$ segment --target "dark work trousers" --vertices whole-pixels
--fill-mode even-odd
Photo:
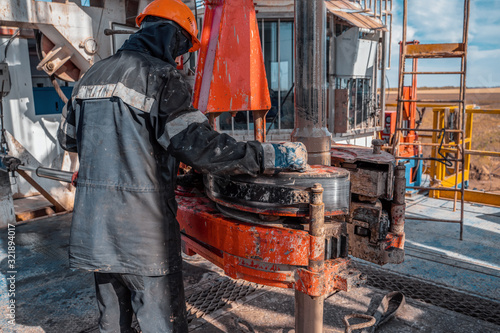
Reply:
[[[131,328],[133,312],[135,314],[140,326],[142,333],[188,333],[184,291],[182,279],[182,272],[161,276],[147,276],[113,273],[95,273],[95,277],[97,301],[100,313],[99,327],[101,333],[129,333],[136,332]]]

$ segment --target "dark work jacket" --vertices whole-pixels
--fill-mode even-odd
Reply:
[[[179,160],[202,172],[255,174],[261,171],[261,166],[274,164],[273,156],[266,164],[267,154],[259,142],[237,142],[229,136],[212,130],[203,114],[191,106],[191,90],[184,78],[173,66],[147,53],[123,50],[93,65],[74,88],[73,94],[64,111],[58,138],[63,149],[78,153],[80,165],[77,184],[70,242],[70,265],[74,268],[103,272],[127,273],[153,276],[173,273],[181,270],[180,241],[179,227],[175,218],[177,209],[174,193]]]

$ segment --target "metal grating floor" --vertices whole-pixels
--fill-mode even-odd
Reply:
[[[367,285],[376,288],[389,291],[401,291],[406,297],[446,309],[469,316],[495,324],[500,326],[500,302],[498,302],[473,295],[468,292],[463,292],[420,279],[415,278],[395,273],[369,265],[363,264],[356,262],[355,265],[357,269],[367,275]]]
[[[211,282],[208,288],[202,289],[187,296],[186,303],[188,319],[188,323],[192,323],[196,319],[201,318],[225,307],[231,304],[231,303],[239,301],[265,287],[254,283],[244,281],[240,281],[233,280],[227,277],[222,277]],[[82,333],[99,333],[98,325],[92,325],[94,326],[79,332]],[[140,329],[137,321],[134,318],[133,326],[138,330]]]
[[[193,294],[187,297],[186,302],[188,317],[188,322],[191,323],[195,318],[199,318],[216,311],[233,302],[241,300],[245,297],[263,288],[264,286],[241,280],[233,280],[227,277],[223,277],[214,282],[210,287]]]
[[[367,286],[389,291],[401,291],[406,297],[456,312],[495,324],[500,326],[500,303],[486,299],[419,279],[390,272],[373,266],[355,262],[356,268],[367,275]],[[202,318],[215,312],[234,302],[240,301],[265,287],[257,284],[239,280],[233,280],[226,277],[222,277],[211,282],[209,286],[188,296],[186,302],[189,323],[198,318]],[[80,333],[91,333],[98,332],[96,327]]]
[[[97,318],[92,273],[69,270],[67,260],[67,242],[69,235],[70,214],[16,226],[16,256],[18,268],[17,283],[18,290],[17,301],[19,306],[17,315],[18,332],[59,332],[80,332],[87,327],[83,332],[97,332],[96,322]],[[397,290],[403,292],[407,297],[453,311],[500,326],[500,303],[493,294],[481,293],[482,296],[437,282],[431,282],[425,278],[417,278],[356,261],[357,268],[368,276],[367,286],[390,291]],[[186,290],[189,321],[193,323],[197,320],[218,311],[223,311],[233,303],[242,303],[264,291],[261,286],[243,281],[236,281],[220,275],[201,284],[197,279],[192,285],[197,289]],[[2,237],[0,241],[0,253],[2,257],[2,267],[6,266],[5,258],[6,238]],[[6,286],[5,275],[0,275],[0,289],[5,290]],[[0,331],[9,332],[3,325],[5,319],[0,315]],[[5,302],[7,293],[0,293],[0,303]],[[493,289],[498,284],[492,283]]]
[[[456,312],[495,324],[500,326],[500,302],[487,299],[431,282],[395,273],[356,261],[353,265],[367,276],[367,286],[389,291],[399,291],[409,298]],[[240,280],[236,281],[228,278],[222,278],[208,288],[191,295],[187,299],[188,319],[190,323],[195,318],[202,317],[255,292],[263,287],[256,284]]]

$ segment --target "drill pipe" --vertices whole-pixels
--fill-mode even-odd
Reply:
[[[294,103],[295,107],[295,128],[292,134],[292,141],[299,141],[305,143],[308,153],[309,164],[316,165],[331,165],[330,149],[331,145],[331,135],[326,126],[327,122],[326,109],[326,10],[324,0],[295,0],[295,93]]]

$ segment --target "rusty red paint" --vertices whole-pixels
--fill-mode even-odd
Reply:
[[[296,278],[295,289],[312,296],[325,296],[330,294],[337,290],[348,291],[354,286],[360,283],[362,279],[360,272],[354,269],[350,268],[350,259],[339,258],[325,261],[324,272],[313,272],[302,268],[297,270]]]
[[[398,235],[393,233],[388,233],[385,240],[386,242],[386,250],[389,250],[391,247],[396,248],[404,249],[405,238],[405,234],[403,233]]]
[[[360,272],[350,266],[350,259],[344,258],[337,258],[337,259],[325,261],[325,268],[324,272],[325,278],[325,288],[322,295],[329,295],[338,290],[347,291],[363,282],[363,278],[364,278]]]
[[[395,233],[404,233],[405,215],[405,204],[401,205],[393,204],[391,208],[392,224],[393,224],[392,229]]]
[[[211,3],[205,7],[204,26],[202,32],[201,45],[197,69],[193,105],[205,113],[214,113],[240,111],[262,111],[264,116],[271,105],[259,33],[253,1],[249,0],[230,1],[225,0]],[[260,141],[265,139],[265,132],[258,132],[256,139]],[[265,123],[260,127],[265,129]]]
[[[190,237],[232,255],[244,258],[254,259],[270,263],[307,266],[308,262],[310,245],[310,235],[304,231],[246,223],[225,217],[216,210],[212,202],[206,198],[194,197],[178,197],[178,211],[177,218],[181,228]]]
[[[311,262],[319,261],[323,263],[324,255],[324,236],[313,236],[305,231],[274,226],[267,226],[242,222],[223,216],[209,199],[205,197],[178,197],[178,214],[177,218],[183,232],[183,250],[190,254],[197,253],[201,255],[223,269],[228,276],[270,286],[295,289],[311,296],[326,296],[337,290],[347,290],[361,281],[360,273],[348,267],[350,259],[342,258],[327,260],[314,271],[309,267]]]
[[[175,194],[178,196],[185,196],[190,197],[197,196],[198,194],[190,188],[188,188],[181,186],[177,186],[177,187],[175,190]]]
[[[297,280],[295,284],[295,289],[300,291],[311,296],[319,296],[323,295],[325,283],[324,274],[318,272],[314,272],[304,269],[298,269],[297,272]]]
[[[253,260],[249,262],[242,258],[226,254],[224,256],[224,270],[226,274],[234,278],[241,278],[250,281],[264,284],[272,286],[278,286],[288,288],[293,284],[294,280],[294,266],[289,266],[287,271],[268,270],[273,267],[266,265],[266,263]]]
[[[217,211],[211,201],[203,197],[178,197],[178,220],[183,231],[183,250],[190,254],[197,253],[222,268],[228,276],[270,286],[296,289],[312,296],[321,296],[329,294],[338,289],[347,290],[355,281],[359,274],[347,273],[353,271],[348,269],[349,260],[340,258],[325,261],[324,270],[318,272],[314,272],[304,268],[313,259],[320,260],[324,258],[323,245],[325,237],[315,237],[310,235],[305,231],[245,223],[225,217]]]
[[[324,248],[324,244],[325,240],[324,237],[316,237],[311,235],[310,238],[311,239],[310,244],[311,248],[310,249],[310,253],[309,260],[312,261],[318,261],[324,258],[325,257]]]
[[[265,117],[268,111],[267,109],[262,111],[262,110],[255,111],[253,112],[254,122],[254,140],[261,142],[265,142],[266,140],[266,121]]]
[[[190,256],[196,254],[200,255],[214,264],[223,269],[224,265],[223,257],[219,254],[212,250],[211,250],[186,236],[181,234],[183,252]]]

